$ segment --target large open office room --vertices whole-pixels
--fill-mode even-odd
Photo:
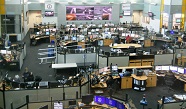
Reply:
[[[186,106],[185,100],[186,92],[186,68],[186,48],[185,19],[185,0],[173,1],[175,0],[93,0],[82,0],[78,1],[74,0],[16,0],[12,1],[8,0],[2,0],[0,3],[0,94],[0,109],[93,109],[100,109],[104,108],[113,109],[184,109]]]

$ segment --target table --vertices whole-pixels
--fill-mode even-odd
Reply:
[[[120,47],[120,49],[125,48],[129,48],[131,46],[135,46],[133,47],[138,48],[143,47],[139,44],[117,44],[113,46],[109,46],[115,49],[119,49]]]
[[[130,75],[133,77],[133,89],[136,90],[141,91],[145,91],[146,89],[146,84],[147,76],[145,75],[141,76],[137,76],[134,74]]]

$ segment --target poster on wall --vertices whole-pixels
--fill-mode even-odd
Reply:
[[[80,20],[111,20],[112,14],[112,6],[67,6],[66,9],[66,19],[67,21]]]

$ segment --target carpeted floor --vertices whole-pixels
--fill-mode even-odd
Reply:
[[[47,48],[47,46],[50,44],[43,44],[35,46],[30,46],[29,32],[28,32],[23,41],[26,42],[27,48],[27,55],[24,61],[24,63],[21,70],[19,71],[8,71],[8,73],[10,77],[14,77],[14,75],[18,75],[22,76],[23,70],[24,72],[25,67],[28,67],[29,71],[33,72],[34,76],[38,76],[37,75],[42,77],[42,81],[54,81],[55,79],[54,74],[55,76],[55,71],[51,68],[48,66],[51,64],[39,64],[40,60],[38,58],[38,49],[42,49]],[[129,96],[129,101],[131,105],[132,109],[143,109],[143,108],[140,104],[140,100],[142,99],[144,93],[145,95],[146,93],[146,98],[148,102],[148,105],[144,108],[146,109],[157,109],[157,101],[161,99],[162,96],[171,96],[175,93],[184,93],[184,91],[182,90],[168,91],[168,89],[166,89],[166,86],[160,85],[156,86],[158,87],[146,88],[146,91],[142,92],[136,91],[132,89],[130,89],[120,90],[113,94],[113,95],[123,99],[125,98],[125,94],[128,94]],[[3,75],[5,75],[5,72],[8,70],[2,69],[1,68],[2,74]],[[105,48],[108,52],[110,49],[106,47],[107,48]],[[22,79],[21,81],[23,81]]]

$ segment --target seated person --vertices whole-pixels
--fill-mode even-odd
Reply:
[[[24,80],[24,82],[27,82],[28,81],[28,77],[30,73],[28,70],[28,68],[26,67],[24,72],[22,76],[22,77]]]
[[[27,78],[28,81],[34,81],[34,76],[32,72],[31,71]]]
[[[113,79],[112,75],[109,75],[106,81],[107,87],[112,87],[113,82],[114,84],[114,79]]]

